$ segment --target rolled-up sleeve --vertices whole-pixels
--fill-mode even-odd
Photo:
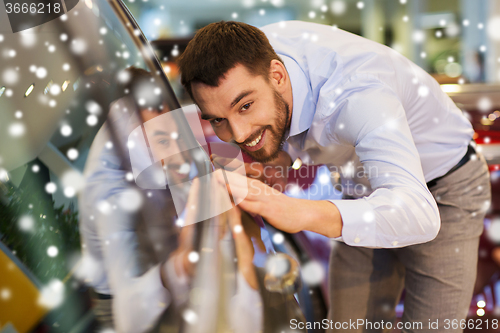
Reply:
[[[419,155],[412,137],[403,106],[395,94],[387,87],[381,84],[372,84],[341,100],[341,108],[336,110],[336,115],[328,122],[328,131],[330,139],[338,144],[354,146],[356,154],[363,166],[364,171],[373,191],[369,196],[353,200],[329,200],[339,208],[343,223],[342,239],[347,245],[380,248],[400,247],[430,241],[436,237],[440,228],[440,218],[437,205],[425,182]]]

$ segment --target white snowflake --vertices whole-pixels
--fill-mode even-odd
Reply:
[[[66,124],[62,125],[60,131],[61,135],[62,135],[66,137],[70,136],[72,133],[72,127],[70,125]]]
[[[143,196],[141,192],[135,189],[128,189],[120,193],[118,200],[118,204],[123,211],[130,212],[135,212],[139,210],[142,206],[143,202]]]
[[[55,193],[57,189],[57,187],[55,183],[51,182],[50,182],[45,185],[45,191],[50,194]]]
[[[452,22],[447,26],[445,30],[447,35],[447,36],[451,37],[455,37],[459,35],[460,31],[460,28],[456,23]]]
[[[429,88],[427,86],[423,85],[421,85],[418,89],[418,95],[421,97],[426,97],[429,93]]]
[[[255,4],[255,0],[243,0],[242,3],[243,7],[248,8],[250,8],[254,6]]]
[[[12,85],[18,84],[17,83],[19,79],[19,75],[17,71],[13,68],[8,68],[4,70],[2,77],[3,81],[7,84]]]
[[[62,304],[64,300],[64,284],[59,280],[55,279],[50,281],[48,285],[42,288],[38,301],[38,305],[39,304],[50,309],[56,308]]]
[[[184,320],[189,324],[193,325],[194,324],[196,323],[198,319],[198,315],[194,311],[190,309],[185,309],[187,310],[184,310],[182,315]]]
[[[74,54],[79,55],[81,55],[87,51],[87,45],[86,41],[80,38],[81,39],[74,39],[71,44],[71,50]]]
[[[92,115],[89,115],[86,119],[87,124],[90,126],[94,126],[98,123],[98,119],[95,115],[91,114]]]
[[[199,261],[199,256],[198,252],[194,251],[191,251],[188,255],[188,259],[191,263],[195,263]]]
[[[363,219],[364,221],[369,223],[374,221],[375,220],[375,216],[373,212],[372,211],[368,211],[363,214]]]
[[[478,109],[483,112],[487,112],[490,111],[493,105],[491,99],[485,96],[483,97],[482,97],[478,100],[477,105]]]
[[[79,155],[78,150],[74,148],[70,148],[67,152],[67,157],[71,160],[75,160],[77,159]]]
[[[283,243],[285,239],[283,234],[278,232],[274,234],[272,238],[273,242],[273,243],[278,245]]]
[[[74,189],[75,191],[79,191],[84,188],[85,184],[85,179],[83,175],[79,171],[73,170],[72,170],[65,172],[61,177],[61,182],[64,188],[68,188],[70,187]]]
[[[28,215],[24,215],[20,217],[18,223],[20,229],[27,232],[31,232],[34,231],[35,222],[32,216]]]
[[[10,289],[6,288],[2,288],[0,291],[0,298],[3,300],[8,300],[12,297],[12,293]]]
[[[22,31],[20,37],[20,41],[23,46],[27,48],[29,48],[35,45],[36,44],[37,36],[36,34],[30,31]]]
[[[50,86],[49,91],[51,95],[56,96],[60,94],[61,92],[61,88],[57,83],[56,85],[55,83]]]
[[[412,37],[414,42],[418,43],[422,43],[425,39],[425,33],[421,30],[417,30],[413,32]]]
[[[57,247],[55,246],[49,246],[47,249],[47,255],[51,257],[56,257],[58,255],[59,251]]]
[[[47,70],[43,67],[39,67],[37,68],[35,73],[38,78],[41,79],[45,78],[47,75]]]
[[[15,122],[10,125],[8,129],[9,134],[13,137],[20,137],[24,135],[25,133],[25,127],[23,123],[19,122]]]
[[[85,107],[86,109],[90,114],[99,115],[101,114],[102,110],[101,106],[96,102],[92,100],[88,100],[85,104]]]
[[[121,70],[117,75],[117,79],[121,84],[125,84],[129,82],[131,78],[131,74],[130,72],[126,70]]]
[[[319,285],[323,280],[326,274],[324,269],[322,265],[319,263],[315,261],[311,261],[304,264],[301,269],[302,277],[304,281],[307,285],[312,286]]]
[[[175,226],[182,227],[184,226],[184,220],[182,218],[178,218],[175,223],[177,225]]]

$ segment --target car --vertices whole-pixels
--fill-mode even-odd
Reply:
[[[112,302],[118,331],[218,332],[231,328],[237,332],[246,332],[250,329],[272,332],[288,326],[290,321],[305,322],[302,309],[309,294],[307,285],[297,294],[301,284],[300,267],[290,255],[276,253],[271,237],[262,220],[242,212],[236,215],[227,186],[214,184],[214,174],[224,174],[224,168],[215,169],[209,158],[210,151],[219,151],[238,161],[239,148],[206,139],[194,107],[180,105],[157,57],[122,0],[51,1],[43,2],[44,13],[32,6],[7,7],[0,15],[9,16],[10,27],[1,22],[0,49],[3,57],[0,69],[0,259],[17,274],[0,276],[0,329],[21,332],[84,332],[102,329],[107,306]],[[134,297],[126,293],[145,275],[151,276],[174,253],[187,263],[187,291],[179,302],[173,295],[169,303],[138,301],[156,296],[140,289]],[[129,87],[132,66],[147,76],[155,87],[142,92]],[[153,137],[167,129],[171,140],[151,141]],[[120,219],[113,219],[113,211],[124,211]],[[150,316],[144,307],[154,308],[158,315]],[[117,283],[122,271],[130,274]],[[161,146],[177,147],[175,153]],[[111,223],[120,230],[106,230]],[[120,243],[119,252],[110,250]],[[89,199],[92,193],[100,200]],[[28,288],[23,295],[17,291]],[[125,288],[119,288],[126,279]]]

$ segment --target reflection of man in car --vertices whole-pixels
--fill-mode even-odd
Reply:
[[[164,122],[163,120],[158,121],[158,116],[149,112],[144,112],[142,117],[144,122],[148,122],[148,142],[153,155],[161,153],[158,159],[161,159],[162,167],[166,172],[169,183],[174,183],[176,184],[186,182],[189,178],[191,168],[187,154],[182,154],[181,147],[179,147],[179,136],[177,126],[171,117],[167,117]]]
[[[80,227],[82,238],[84,261],[83,269],[87,281],[96,291],[96,314],[106,327],[115,327],[118,331],[141,332],[150,327],[172,302],[183,303],[187,294],[187,279],[184,269],[186,250],[180,251],[183,247],[178,247],[177,237],[179,232],[175,226],[176,212],[169,193],[165,191],[148,191],[150,197],[143,191],[139,191],[133,184],[122,165],[126,156],[120,156],[118,148],[113,143],[126,147],[129,132],[142,123],[141,117],[150,119],[161,114],[159,108],[161,100],[157,95],[148,100],[139,100],[135,94],[143,95],[138,91],[145,83],[151,85],[151,75],[144,70],[132,68],[124,72],[125,80],[123,89],[128,91],[127,97],[120,98],[111,105],[108,120],[98,133],[91,147],[85,170],[86,186],[80,198]],[[177,143],[169,141],[168,147],[175,150],[174,158],[181,159]],[[111,126],[119,142],[112,141]],[[142,104],[142,109],[138,112],[134,111]],[[179,159],[175,164],[185,163]]]
[[[473,149],[471,124],[428,74],[396,52],[384,46],[332,27],[300,22],[283,22],[258,29],[242,23],[222,22],[209,25],[198,32],[179,59],[183,84],[202,111],[202,118],[209,120],[219,138],[236,143],[258,162],[286,166],[299,157],[305,164],[325,164],[342,175],[344,198],[357,200],[312,201],[287,197],[257,180],[229,174],[233,194],[245,198],[247,185],[251,190],[240,206],[247,211],[261,215],[277,228],[289,232],[308,230],[344,241],[335,246],[331,261],[331,319],[335,322],[363,319],[371,322],[392,321],[402,289],[406,288],[404,323],[427,322],[439,319],[439,331],[445,331],[445,320],[464,320],[471,298],[477,260],[478,240],[482,230],[482,222],[490,198],[488,172],[483,157]],[[406,327],[403,331],[420,331]]]
[[[95,290],[95,312],[103,327],[113,328],[120,332],[144,332],[152,329],[166,309],[172,311],[182,309],[188,300],[190,280],[194,271],[194,261],[188,258],[193,249],[193,232],[196,209],[176,210],[170,190],[140,190],[133,181],[133,176],[127,173],[126,163],[131,159],[124,152],[134,156],[136,160],[150,161],[149,152],[160,160],[169,185],[183,186],[185,190],[179,192],[185,194],[184,203],[186,207],[197,207],[199,194],[196,179],[190,187],[191,168],[189,156],[182,152],[181,136],[177,125],[164,106],[148,71],[131,67],[119,75],[126,95],[112,103],[107,121],[96,136],[91,148],[85,169],[86,185],[79,199],[80,209],[80,227],[84,257],[81,269],[86,280]],[[237,290],[233,298],[231,313],[227,314],[237,332],[256,332],[262,328],[261,300],[256,285],[252,262],[244,259],[253,254],[253,250],[244,231],[235,237],[238,258],[244,258],[238,263]],[[142,151],[132,143],[133,133],[139,127],[141,135],[147,132],[149,150]],[[240,213],[234,209],[227,215],[228,223],[233,226],[242,224]],[[180,216],[187,226],[180,228],[176,224]],[[181,313],[175,313],[174,318],[181,320]],[[146,173],[144,177],[157,177]]]

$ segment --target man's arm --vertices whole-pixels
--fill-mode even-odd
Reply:
[[[329,138],[333,144],[352,145],[365,169],[370,171],[367,176],[374,191],[370,196],[356,200],[314,201],[290,198],[265,188],[251,180],[243,180],[233,175],[241,185],[231,191],[246,199],[240,204],[242,208],[250,212],[261,215],[270,223],[287,232],[297,232],[303,230],[311,230],[329,237],[336,237],[341,235],[345,243],[355,246],[378,247],[398,247],[430,241],[437,235],[440,227],[439,211],[434,199],[426,186],[419,156],[408,125],[404,109],[395,95],[387,88],[381,85],[375,85],[364,91],[359,90],[352,98],[344,103],[344,108],[334,112],[341,112],[329,124]]]

